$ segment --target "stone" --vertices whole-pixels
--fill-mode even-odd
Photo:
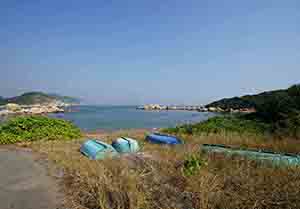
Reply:
[[[20,105],[13,103],[9,103],[6,105],[6,109],[10,111],[16,112],[21,110],[22,109]]]

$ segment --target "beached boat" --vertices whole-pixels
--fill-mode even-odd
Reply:
[[[80,149],[80,152],[84,154],[86,156],[93,160],[103,159],[107,157],[112,157],[117,155],[118,154],[116,150],[110,145],[98,140],[94,139],[89,139],[83,143]]]
[[[146,137],[146,140],[152,143],[163,144],[173,145],[178,144],[183,144],[183,141],[180,139],[174,136],[163,134],[158,133],[154,133],[149,135]]]
[[[122,137],[113,141],[112,146],[120,153],[134,153],[138,151],[139,151],[139,145],[137,141],[133,139],[126,137]]]
[[[300,166],[300,155],[291,154],[287,153],[277,153],[269,151],[244,149],[235,148],[223,145],[213,144],[203,144],[201,148],[204,152],[211,153],[222,153],[226,155],[227,156],[239,156],[247,158],[252,160],[269,162],[277,166]]]

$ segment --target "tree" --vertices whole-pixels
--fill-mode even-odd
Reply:
[[[291,86],[288,90],[288,94],[291,98],[293,107],[294,108],[298,110],[300,110],[300,84],[295,85]]]

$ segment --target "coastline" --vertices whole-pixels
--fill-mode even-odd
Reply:
[[[92,131],[86,131],[82,130],[84,136],[89,137],[99,137],[109,135],[119,134],[121,133],[132,134],[130,133],[139,134],[144,134],[149,132],[153,132],[161,130],[161,128],[132,128],[130,129],[123,129],[111,130],[99,129]]]

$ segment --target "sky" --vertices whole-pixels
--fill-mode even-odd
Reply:
[[[92,0],[85,1],[80,0],[1,0],[0,5],[0,95],[5,97],[14,96],[29,91],[42,91],[78,97],[89,104],[140,104],[151,103],[174,104],[205,104],[211,101],[222,98],[256,93],[267,90],[285,88],[300,81],[300,0],[253,0],[249,1],[233,0]]]

